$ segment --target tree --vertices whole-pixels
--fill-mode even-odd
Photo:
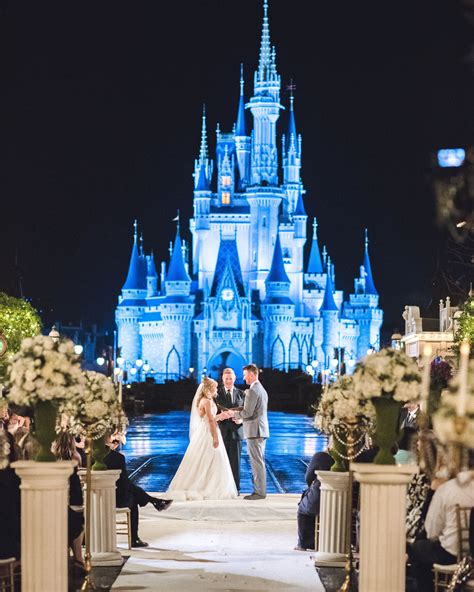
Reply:
[[[7,350],[6,355],[0,358],[0,379],[4,376],[7,359],[19,350],[22,340],[28,337],[32,337],[40,333],[42,325],[38,312],[25,300],[9,296],[0,291],[0,332],[4,337],[7,343]]]

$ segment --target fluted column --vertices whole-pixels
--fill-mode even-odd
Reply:
[[[117,547],[116,524],[116,482],[122,470],[106,470],[104,471],[91,471],[91,559],[93,567],[99,565],[103,566],[122,565],[122,557]],[[87,487],[85,470],[80,472],[84,487],[84,500],[86,497]]]
[[[360,482],[360,506],[361,510],[360,527],[360,542],[359,547],[360,557],[359,592],[401,592],[405,591],[406,549],[406,503],[407,485],[418,470],[417,465],[383,465],[352,463],[351,468],[354,472],[355,479]]]
[[[19,461],[12,464],[21,481],[21,538],[22,592],[68,592],[68,574],[67,563],[68,559],[67,513],[69,493],[69,478],[77,461],[40,462],[28,461]]]
[[[347,530],[349,472],[317,471],[316,473],[321,485],[320,489],[319,542],[317,551],[315,555],[315,565],[319,567],[324,566],[344,566],[347,552]]]

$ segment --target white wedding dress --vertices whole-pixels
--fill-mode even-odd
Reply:
[[[200,418],[196,403],[197,392],[192,405],[190,425],[190,442],[179,467],[169,486],[166,496],[175,500],[201,500],[205,499],[216,500],[236,498],[238,494],[230,464],[219,427],[217,425],[217,432],[219,444],[217,448],[213,448],[213,441],[208,419],[206,414]],[[213,417],[217,412],[217,407],[212,400],[211,406]]]

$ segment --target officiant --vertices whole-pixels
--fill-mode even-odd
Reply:
[[[218,422],[233,474],[235,483],[238,491],[240,494],[240,467],[243,433],[242,419],[228,419]],[[222,384],[219,386],[216,401],[220,409],[229,409],[243,406],[244,400],[244,392],[234,386],[236,376],[232,368],[225,368],[222,375]]]

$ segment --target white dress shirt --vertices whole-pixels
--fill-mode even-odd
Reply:
[[[440,486],[435,492],[429,507],[425,522],[426,535],[429,540],[438,539],[442,547],[452,555],[457,556],[458,550],[458,541],[456,511],[456,505],[470,508],[474,507],[474,478],[472,472],[460,472],[457,477],[448,481]]]

